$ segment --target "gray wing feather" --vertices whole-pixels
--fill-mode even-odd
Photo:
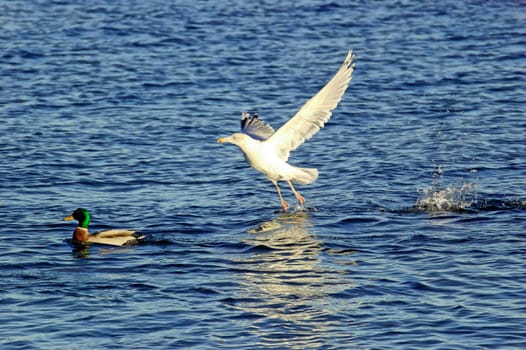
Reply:
[[[241,119],[241,131],[244,133],[257,140],[262,141],[266,140],[274,134],[274,129],[269,125],[262,121],[259,117],[257,113],[255,113],[252,115],[248,112],[243,112]]]

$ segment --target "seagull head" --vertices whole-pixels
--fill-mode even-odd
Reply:
[[[230,143],[238,146],[239,148],[243,144],[247,142],[250,138],[249,136],[242,133],[235,133],[231,135],[231,136],[219,138],[217,143]]]

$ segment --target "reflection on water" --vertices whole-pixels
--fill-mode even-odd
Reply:
[[[71,252],[73,257],[82,259],[91,257],[90,250],[95,249],[97,256],[102,255],[116,254],[125,253],[130,253],[133,249],[133,245],[123,246],[125,247],[111,246],[112,247],[104,246],[97,246],[96,244],[94,248],[92,244],[79,244],[71,243],[71,240],[66,240],[66,242],[70,243],[72,247],[72,251]]]
[[[315,228],[308,213],[302,212],[283,215],[273,220],[264,223],[249,231],[250,235],[246,242],[253,247],[246,258],[242,261],[246,268],[242,283],[244,287],[239,298],[243,301],[236,304],[242,311],[262,317],[254,325],[254,333],[265,347],[284,346],[301,349],[317,347],[325,344],[323,340],[330,332],[331,325],[336,321],[335,317],[345,308],[347,315],[352,303],[342,303],[335,295],[352,287],[352,283],[341,268],[325,263],[323,257],[324,245],[315,235]],[[346,341],[350,340],[348,336],[341,334]]]

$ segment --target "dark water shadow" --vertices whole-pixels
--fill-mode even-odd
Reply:
[[[397,212],[428,213],[442,213],[446,212],[459,213],[471,213],[501,211],[521,211],[526,210],[526,199],[509,199],[487,198],[481,198],[469,202],[459,201],[425,202],[427,203],[417,202],[414,206],[400,210]]]

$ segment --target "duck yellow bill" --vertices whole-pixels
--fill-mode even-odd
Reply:
[[[74,220],[73,216],[71,215],[66,217],[62,220],[64,221],[67,221]]]

